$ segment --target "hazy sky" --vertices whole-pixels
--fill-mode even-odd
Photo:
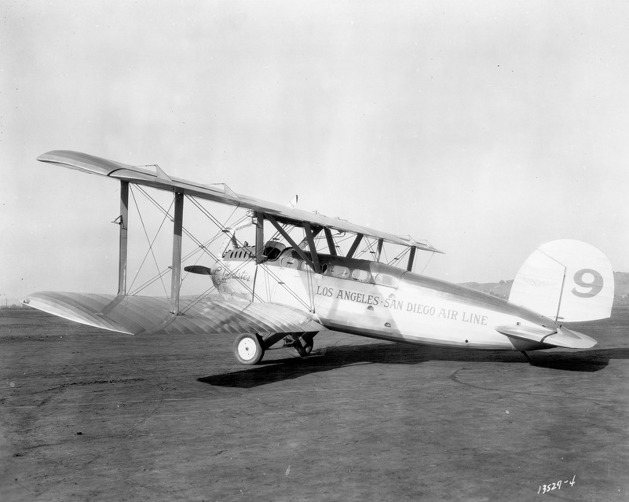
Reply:
[[[541,243],[558,238],[577,238],[595,245],[608,255],[615,270],[629,271],[628,193],[629,183],[629,3],[622,1],[425,2],[221,1],[28,1],[0,2],[0,145],[1,185],[0,300],[39,290],[116,291],[116,226],[109,223],[118,215],[118,186],[115,182],[36,162],[37,155],[52,149],[72,149],[136,165],[158,163],[167,173],[202,182],[226,182],[236,191],[283,204],[299,193],[301,207],[395,233],[427,239],[448,254],[434,257],[425,273],[454,282],[512,279],[526,256]]]

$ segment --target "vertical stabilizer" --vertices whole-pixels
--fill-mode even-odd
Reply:
[[[614,294],[614,279],[611,264],[605,255],[595,247],[581,241],[564,239],[555,241],[542,245],[529,256],[520,269],[514,281],[509,298],[510,303],[522,306],[550,318],[567,322],[586,321],[610,317]]]

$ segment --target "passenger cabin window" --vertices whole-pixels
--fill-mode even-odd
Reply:
[[[332,276],[343,279],[346,279],[350,277],[350,272],[349,268],[342,266],[338,265],[334,265],[330,267],[330,272]]]
[[[362,282],[371,282],[371,273],[365,270],[355,269],[352,273],[352,278],[357,281]]]
[[[399,278],[384,273],[380,273],[375,276],[375,283],[379,285],[395,288],[399,288]]]

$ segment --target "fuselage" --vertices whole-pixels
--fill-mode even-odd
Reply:
[[[224,252],[222,259],[214,269],[212,279],[221,294],[247,300],[278,303],[313,312],[320,323],[328,329],[393,341],[484,349],[511,350],[516,349],[508,337],[495,330],[496,326],[510,325],[555,327],[554,321],[490,295],[377,262],[323,254],[318,255],[322,273],[317,273],[291,248],[279,250],[266,261],[257,265],[251,258],[252,248],[240,248]],[[543,344],[531,342],[525,350],[549,347]]]

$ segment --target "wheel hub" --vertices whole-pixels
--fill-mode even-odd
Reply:
[[[256,345],[254,341],[250,338],[243,338],[238,345],[238,355],[244,360],[250,360],[254,358],[256,354]]]

